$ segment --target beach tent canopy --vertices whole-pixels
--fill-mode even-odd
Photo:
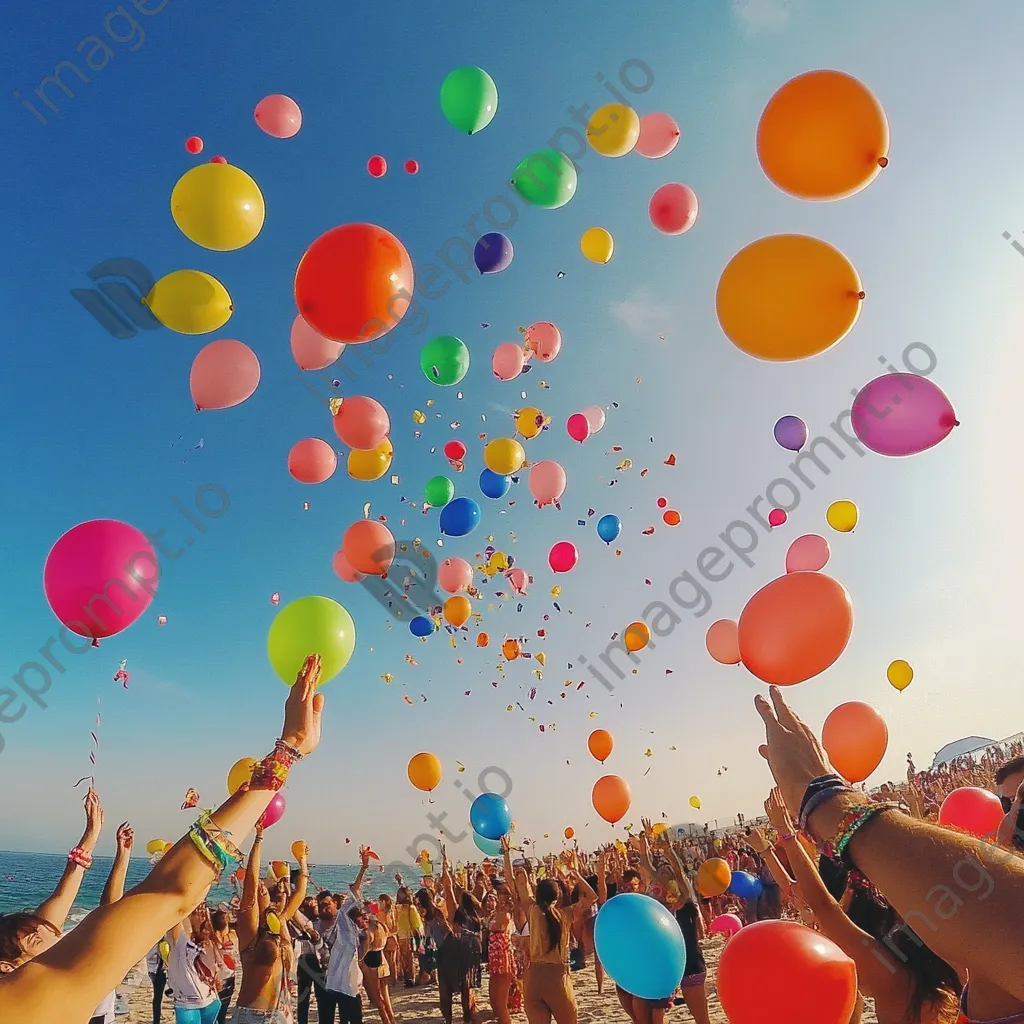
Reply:
[[[935,755],[931,767],[935,768],[940,766],[968,753],[981,750],[992,745],[997,745],[998,741],[978,736],[969,736],[947,744]]]

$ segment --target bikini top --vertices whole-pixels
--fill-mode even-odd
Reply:
[[[967,1000],[968,988],[965,986],[961,995],[960,1010],[957,1020],[957,1024],[1024,1024],[1024,1012],[984,1022],[973,1020],[966,1015],[965,1008]]]

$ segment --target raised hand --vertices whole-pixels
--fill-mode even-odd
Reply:
[[[118,827],[116,835],[117,849],[118,853],[126,853],[132,850],[134,842],[134,831],[128,822],[124,822]]]
[[[286,700],[282,739],[288,745],[296,749],[303,755],[311,753],[317,746],[321,737],[321,720],[324,697],[315,691],[321,673],[321,660],[318,654],[310,654],[306,659]]]
[[[792,834],[795,830],[787,807],[779,787],[774,787],[764,805],[766,813],[773,827],[782,835]]]
[[[89,845],[94,847],[99,837],[104,821],[104,813],[98,795],[91,787],[84,800],[84,805],[86,817],[86,828],[82,846]]]

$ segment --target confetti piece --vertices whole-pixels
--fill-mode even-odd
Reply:
[[[466,770],[464,765],[460,762],[456,760],[457,769],[458,773],[462,773]]]
[[[507,706],[506,710],[507,712],[511,712],[514,710],[514,706],[510,704],[510,705]]]
[[[403,696],[403,701],[409,705],[413,705],[413,701],[407,694]]]
[[[542,652],[537,652],[534,656],[538,662],[542,667],[546,667],[546,655]]]
[[[371,502],[365,502],[362,510],[364,519],[368,519],[370,515],[371,506]]]
[[[666,460],[664,460],[664,464],[668,466],[676,466],[676,458],[675,454],[670,454]]]
[[[552,597],[556,597],[560,596],[562,589],[561,585],[557,585],[552,587],[550,593]]]
[[[329,406],[332,416],[337,416],[343,404],[343,399],[340,397],[332,397],[329,402]]]
[[[653,751],[651,748],[647,748],[644,753],[644,756],[649,758],[653,756]]]
[[[309,511],[311,507],[311,503],[307,501],[306,501],[304,502],[303,503],[303,511]]]
[[[270,597],[270,601],[272,605],[279,605],[280,601],[280,592],[274,592]]]
[[[433,406],[435,404],[435,400],[433,399],[429,399],[426,401],[426,405],[428,408]]]
[[[671,751],[676,751],[677,749],[678,748],[674,745],[673,745],[669,747],[670,752]]]
[[[393,683],[394,678],[392,673],[385,673],[381,675],[382,680],[387,684]]]
[[[157,623],[158,627],[161,627],[167,624],[167,617],[164,615],[158,615],[157,619]]]

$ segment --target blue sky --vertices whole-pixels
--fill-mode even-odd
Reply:
[[[387,8],[344,11],[323,3],[286,11],[169,0],[109,62],[44,127],[12,96],[4,106],[7,271],[0,289],[9,343],[3,407],[9,444],[3,511],[8,599],[0,633],[9,676],[57,629],[40,587],[43,562],[55,538],[80,520],[113,516],[181,540],[188,528],[171,499],[188,503],[203,482],[224,487],[232,506],[165,574],[152,608],[130,631],[75,659],[45,699],[1,732],[3,846],[62,850],[79,826],[73,782],[86,773],[97,696],[104,702],[98,777],[111,822],[130,818],[141,836],[174,837],[188,822],[177,806],[189,785],[215,803],[236,758],[264,753],[277,734],[284,690],[265,658],[271,595],[327,594],[347,605],[358,626],[357,655],[330,685],[323,749],[295,772],[271,853],[304,835],[319,861],[343,860],[360,840],[397,859],[437,813],[458,834],[469,805],[453,784],[461,760],[467,787],[488,764],[508,772],[519,834],[538,838],[572,825],[587,842],[611,835],[590,808],[590,787],[605,770],[629,779],[638,816],[690,820],[688,796],[702,797],[701,821],[756,814],[770,786],[751,698],[763,687],[746,672],[711,663],[702,639],[713,618],[737,616],[750,595],[783,571],[786,546],[801,533],[826,532],[824,510],[835,498],[855,499],[863,513],[857,533],[832,540],[830,572],[850,590],[858,617],[850,647],[833,669],[789,693],[814,728],[842,700],[869,700],[887,717],[892,741],[878,779],[901,775],[907,750],[921,763],[959,734],[1001,736],[1021,729],[1017,603],[1022,554],[1015,531],[1021,499],[1015,417],[1023,260],[1000,235],[1024,238],[1023,145],[1013,115],[1024,77],[1017,51],[1024,11],[996,2],[969,25],[956,4],[861,4],[855,16],[814,0],[756,0],[597,16],[592,5],[527,3],[474,20],[438,3],[408,21]],[[664,109],[682,124],[682,142],[667,160],[581,158],[578,195],[558,212],[518,207],[512,267],[425,302],[430,326],[418,335],[399,327],[390,348],[340,392],[374,395],[390,409],[398,484],[356,484],[341,471],[321,487],[301,487],[286,474],[287,450],[302,436],[334,437],[326,410],[299,383],[288,345],[294,268],[306,245],[332,225],[366,219],[395,231],[421,266],[501,189],[518,161],[571,121],[567,108],[610,100],[602,84],[632,57],[652,68],[655,85],[636,100],[640,114]],[[553,428],[527,446],[529,457],[561,460],[570,480],[561,511],[533,508],[523,480],[513,508],[487,501],[481,528],[442,550],[472,558],[490,536],[536,578],[523,607],[478,605],[490,636],[549,634],[529,644],[548,658],[541,683],[524,660],[497,674],[494,654],[439,635],[420,645],[364,592],[333,577],[330,555],[365,503],[433,546],[437,519],[398,504],[447,467],[439,448],[454,435],[471,447],[458,492],[475,497],[484,433],[511,434],[511,411],[532,403],[554,418]],[[714,589],[711,613],[684,621],[617,689],[562,687],[656,597],[790,462],[771,437],[775,419],[791,412],[824,431],[858,388],[915,341],[937,354],[932,379],[949,394],[963,425],[938,448],[910,460],[847,457],[741,567]],[[755,238],[785,230],[817,235],[842,248],[860,272],[868,298],[854,331],[834,350],[804,363],[768,365],[731,347],[714,319],[714,285],[729,256]],[[881,98],[892,128],[891,165],[864,193],[838,204],[804,204],[777,191],[759,171],[752,139],[763,104],[787,78],[823,66],[857,75]],[[203,339],[159,331],[114,341],[69,296],[96,262],[134,256],[159,275],[190,266],[219,276],[237,308],[223,331]],[[200,250],[179,233],[168,212],[170,188],[195,161],[182,146],[192,133],[257,178],[268,204],[266,228],[251,247],[226,255]],[[86,36],[102,32],[109,5],[65,1],[5,13],[0,46],[11,89],[25,96]],[[191,359],[213,337],[241,338],[259,354],[264,376],[255,397],[237,410],[196,415],[187,390]],[[441,117],[436,94],[446,72],[464,63],[484,66],[499,85],[499,115],[478,137],[462,138]],[[536,319],[557,322],[565,339],[559,360],[503,385],[490,375],[491,350]],[[442,332],[463,337],[474,359],[460,390],[433,388],[418,371],[419,347]],[[646,219],[650,193],[673,179],[690,185],[701,199],[698,223],[683,237],[660,237]],[[305,112],[302,132],[288,142],[266,138],[252,122],[254,104],[273,91],[295,96]],[[408,757],[424,748],[441,756],[447,775],[428,806],[404,779]],[[610,405],[606,429],[580,448],[564,435],[565,417],[589,404]],[[616,257],[604,268],[583,261],[577,239],[595,223],[613,232]],[[580,568],[556,581],[545,567],[548,547],[563,538],[580,546]],[[617,748],[603,770],[586,753],[586,735],[598,725],[615,733]],[[607,511],[623,517],[620,559],[597,539],[593,524]],[[885,665],[901,656],[915,665],[916,682],[900,695],[885,683]],[[686,517],[676,530],[660,525],[659,496]],[[364,163],[375,152],[389,159],[388,176],[371,180]],[[110,681],[122,657],[133,674],[127,694]],[[432,415],[415,440],[414,408]],[[555,612],[548,588],[564,586]]]

